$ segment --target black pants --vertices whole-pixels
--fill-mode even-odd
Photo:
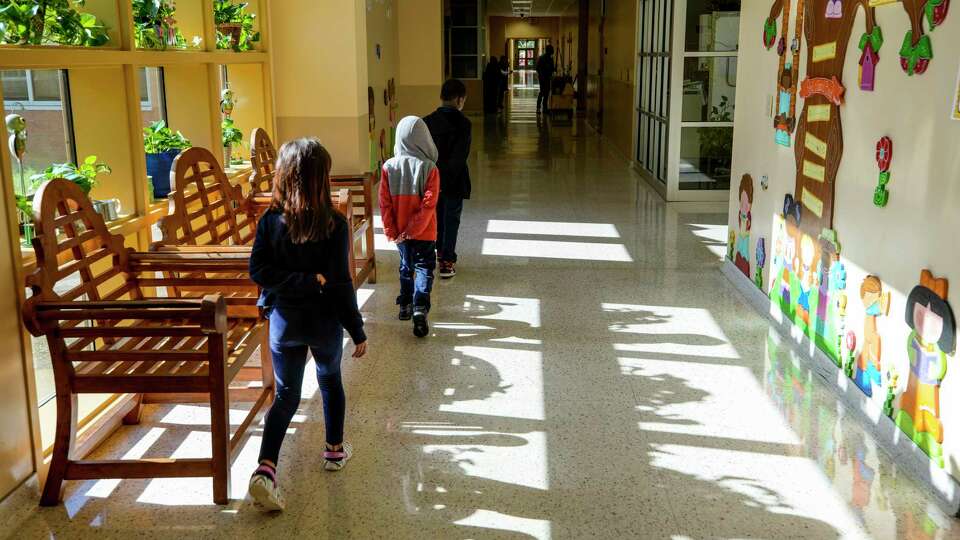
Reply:
[[[436,266],[436,243],[432,241],[418,240],[407,240],[397,244],[400,257],[399,275],[400,279],[400,295],[397,299],[397,305],[408,305],[413,304],[414,308],[429,311],[431,304],[430,299],[434,278],[434,270]]]
[[[538,111],[542,110],[545,112],[549,112],[549,98],[551,91],[550,81],[545,81],[541,79],[540,84],[540,91],[538,95],[537,106]]]
[[[463,207],[464,199],[446,197],[441,194],[437,207],[437,217],[438,225],[437,248],[439,258],[441,262],[449,262],[456,263],[458,259],[456,251],[458,235]]]

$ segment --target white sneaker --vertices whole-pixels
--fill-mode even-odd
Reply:
[[[340,471],[345,467],[347,462],[353,455],[353,449],[351,444],[347,442],[342,442],[342,450],[337,452],[327,451],[324,452],[325,464],[325,470],[333,472]]]
[[[282,511],[285,505],[283,497],[274,477],[261,473],[259,468],[258,472],[253,475],[249,482],[248,491],[254,502],[254,506],[258,509],[264,512],[269,512]]]

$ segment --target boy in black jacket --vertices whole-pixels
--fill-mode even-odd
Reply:
[[[456,275],[455,265],[457,261],[456,244],[463,206],[463,201],[470,198],[471,184],[467,163],[472,139],[471,123],[462,112],[466,99],[466,86],[458,79],[449,79],[443,85],[441,91],[442,104],[437,110],[424,118],[439,153],[437,164],[440,172],[441,189],[439,201],[437,205],[437,245],[439,264],[439,276],[443,279],[449,279]]]

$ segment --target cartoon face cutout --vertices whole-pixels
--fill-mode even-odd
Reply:
[[[813,269],[816,256],[816,246],[812,238],[808,235],[804,235],[800,243],[800,260],[802,272],[806,274]]]
[[[938,342],[943,332],[944,326],[944,321],[942,317],[935,313],[929,304],[925,305],[918,302],[914,306],[913,318],[914,322],[914,329],[924,344],[933,344]]]

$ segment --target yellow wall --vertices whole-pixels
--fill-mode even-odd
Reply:
[[[265,109],[263,67],[258,64],[232,64],[227,67],[228,78],[230,85],[236,96],[235,107],[232,117],[236,125],[244,134],[243,150],[241,154],[244,160],[249,160],[249,136],[255,128],[263,128],[272,134],[272,127],[268,121]]]
[[[271,4],[272,56],[274,68],[274,91],[278,131],[276,144],[297,137],[318,136],[334,157],[334,173],[355,173],[369,169],[367,106],[367,49],[365,0],[285,0]]]
[[[392,154],[391,129],[399,118],[391,120],[388,102],[385,102],[384,94],[388,87],[389,80],[396,77],[397,35],[397,20],[396,9],[393,4],[374,2],[368,6],[366,14],[367,61],[368,84],[374,91],[374,103],[375,121],[374,136],[376,157],[380,158],[379,141],[381,130],[384,135],[384,153],[387,157]],[[379,44],[381,53],[379,59],[376,53]]]
[[[399,117],[410,115],[423,116],[433,111],[439,103],[440,88],[443,81],[443,24],[441,0],[399,0],[394,2],[394,9],[398,18],[397,34],[398,46],[396,61],[396,76],[399,106]]]
[[[164,67],[168,123],[171,129],[182,132],[196,146],[200,146],[214,150],[215,155],[220,147],[220,140],[213,141],[210,125],[212,112],[208,98],[209,78],[207,67],[203,65],[170,65]]]
[[[505,49],[507,40],[522,38],[548,38],[555,47],[559,44],[560,28],[560,17],[538,17],[531,19],[523,19],[516,17],[491,16],[488,23],[489,47],[488,54],[498,57],[503,54],[507,54],[513,68],[513,59],[510,51]]]
[[[603,102],[603,129],[605,135],[620,153],[629,158],[633,157],[633,124],[636,114],[634,105],[636,6],[636,0],[607,0],[603,46],[606,53],[604,57]]]
[[[960,307],[960,257],[956,250],[956,232],[960,227],[960,185],[957,181],[960,159],[955,142],[960,139],[960,122],[950,120],[951,107],[957,95],[957,60],[949,51],[960,50],[960,16],[951,12],[945,23],[930,34],[935,56],[925,74],[909,76],[901,69],[897,55],[901,37],[911,26],[899,4],[876,9],[877,22],[887,39],[882,48],[874,92],[862,91],[857,83],[860,52],[856,44],[864,29],[864,13],[858,13],[844,63],[842,82],[846,86],[845,103],[841,108],[843,151],[835,188],[834,227],[842,247],[842,259],[847,271],[848,316],[845,327],[856,332],[860,345],[864,340],[864,310],[858,290],[868,272],[878,276],[893,295],[889,315],[878,318],[878,331],[882,339],[882,370],[894,367],[900,375],[898,392],[905,388],[910,371],[907,350],[909,328],[905,323],[905,297],[918,282],[922,268],[951,280],[949,302],[956,313]],[[758,36],[768,15],[769,4],[744,2],[740,22],[740,43],[730,209],[730,228],[738,231],[738,185],[743,174],[750,173],[755,182],[750,249],[751,264],[755,259],[756,238],[767,238],[767,260],[772,261],[774,216],[781,213],[785,194],[794,192],[796,185],[795,149],[776,145],[768,104],[774,97],[778,66],[777,51],[764,49]],[[960,370],[955,357],[950,357],[940,392],[940,411],[944,429],[943,448],[948,472],[960,479]],[[894,145],[888,206],[881,209],[872,204],[879,173],[875,157],[876,142],[884,135],[892,137]],[[871,404],[871,414],[878,418],[885,392],[874,389],[874,397],[883,394]],[[769,177],[769,190],[760,189],[761,177]],[[801,64],[800,80],[805,77],[805,61]],[[769,284],[771,262],[764,273]]]
[[[71,94],[76,147],[78,161],[89,155],[94,155],[112,168],[112,173],[100,175],[98,179],[100,185],[91,192],[93,198],[116,198],[120,200],[122,213],[132,213],[135,209],[134,186],[130,180],[133,176],[133,163],[130,145],[116,143],[128,138],[128,115],[126,107],[126,91],[123,82],[123,67],[111,67],[70,70]]]

